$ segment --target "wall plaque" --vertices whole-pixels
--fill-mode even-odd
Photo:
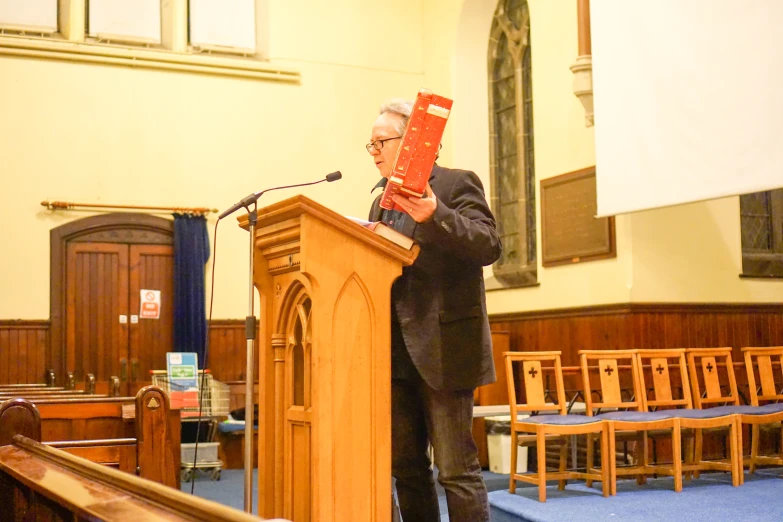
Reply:
[[[597,210],[595,167],[585,169],[542,180],[540,186],[542,233],[542,265],[547,267],[616,257],[615,226],[614,217],[595,218]]]

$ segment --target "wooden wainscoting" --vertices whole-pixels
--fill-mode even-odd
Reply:
[[[770,346],[783,345],[783,304],[716,304],[688,303],[682,304],[651,303],[608,305],[497,315],[489,317],[494,332],[509,332],[509,346],[512,351],[562,350],[564,365],[575,366],[579,364],[577,352],[581,349],[600,349],[732,346],[735,350],[735,361],[742,361],[740,348],[746,346]],[[50,325],[49,320],[0,320],[0,385],[28,382],[44,382],[44,373],[47,367],[46,351],[49,345]],[[216,379],[223,381],[243,381],[245,377],[245,353],[244,320],[212,320],[210,332],[210,366]]]
[[[210,342],[209,366],[215,379],[225,382],[230,381],[245,381],[246,352],[245,321],[238,319],[222,319],[220,320],[213,320],[210,324],[209,338]],[[257,381],[258,367],[258,342],[256,342],[255,361],[255,375]]]
[[[783,346],[783,304],[767,304],[641,303],[635,304],[605,305],[489,316],[492,331],[510,331],[510,347],[512,351],[530,351],[561,350],[563,366],[575,366],[579,364],[578,351],[584,349],[641,349],[719,347],[730,346],[735,349],[734,361],[742,361],[740,348],[748,346]]]
[[[45,376],[47,352],[49,344],[49,321],[41,320],[0,320],[0,384],[35,383],[45,383]]]
[[[51,326],[49,320],[0,320],[0,384],[35,383],[45,383],[45,370],[51,367],[51,362],[48,358]],[[246,348],[244,332],[244,320],[213,320],[210,329],[210,367],[215,378],[222,381],[235,381],[244,380],[245,374]]]
[[[509,343],[511,351],[561,351],[563,366],[579,366],[578,350],[732,347],[735,364],[745,362],[740,348],[750,346],[783,346],[783,304],[767,304],[641,303],[635,304],[605,305],[489,316],[493,332],[509,331]],[[710,457],[724,453],[723,441],[715,437],[709,437],[705,442],[705,451]],[[582,390],[581,376],[577,370],[564,375],[566,389]],[[735,369],[741,393],[747,382],[744,365],[738,365]],[[656,449],[658,457],[667,458],[671,451],[664,440]],[[761,448],[771,446],[774,441],[769,434],[762,434]],[[748,451],[749,433],[745,433],[744,442]]]

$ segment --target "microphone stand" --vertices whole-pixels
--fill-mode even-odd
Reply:
[[[244,458],[244,511],[253,514],[252,496],[253,480],[253,453],[254,407],[254,383],[255,379],[254,356],[254,344],[256,328],[256,318],[254,314],[254,283],[253,278],[255,233],[257,222],[257,205],[254,201],[252,210],[249,210],[248,218],[249,226],[249,255],[248,310],[245,322],[246,348],[246,368],[245,377],[246,381],[245,400]]]
[[[326,182],[341,180],[342,174],[336,171],[317,181],[271,188],[249,195],[225,211],[219,216],[218,220],[222,219],[240,208],[248,209],[249,253],[248,298],[248,309],[245,321],[246,351],[246,370],[244,448],[244,511],[253,514],[252,498],[253,478],[253,442],[254,420],[254,382],[255,378],[254,357],[254,346],[257,323],[254,308],[254,283],[253,279],[255,235],[258,217],[257,212],[257,200],[266,192],[273,190],[311,185]]]

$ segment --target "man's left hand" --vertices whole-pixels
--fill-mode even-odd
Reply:
[[[437,200],[428,182],[425,188],[425,196],[420,198],[416,197],[409,197],[398,194],[394,195],[392,199],[395,203],[401,207],[418,223],[422,223],[431,220],[437,206]]]

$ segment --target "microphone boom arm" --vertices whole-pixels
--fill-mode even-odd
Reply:
[[[241,208],[245,208],[249,210],[249,206],[255,203],[264,193],[275,190],[313,185],[318,183],[336,181],[342,178],[342,175],[340,171],[336,171],[329,174],[324,178],[316,181],[269,188],[249,195],[244,198],[219,215],[218,220],[223,219],[237,210]]]

